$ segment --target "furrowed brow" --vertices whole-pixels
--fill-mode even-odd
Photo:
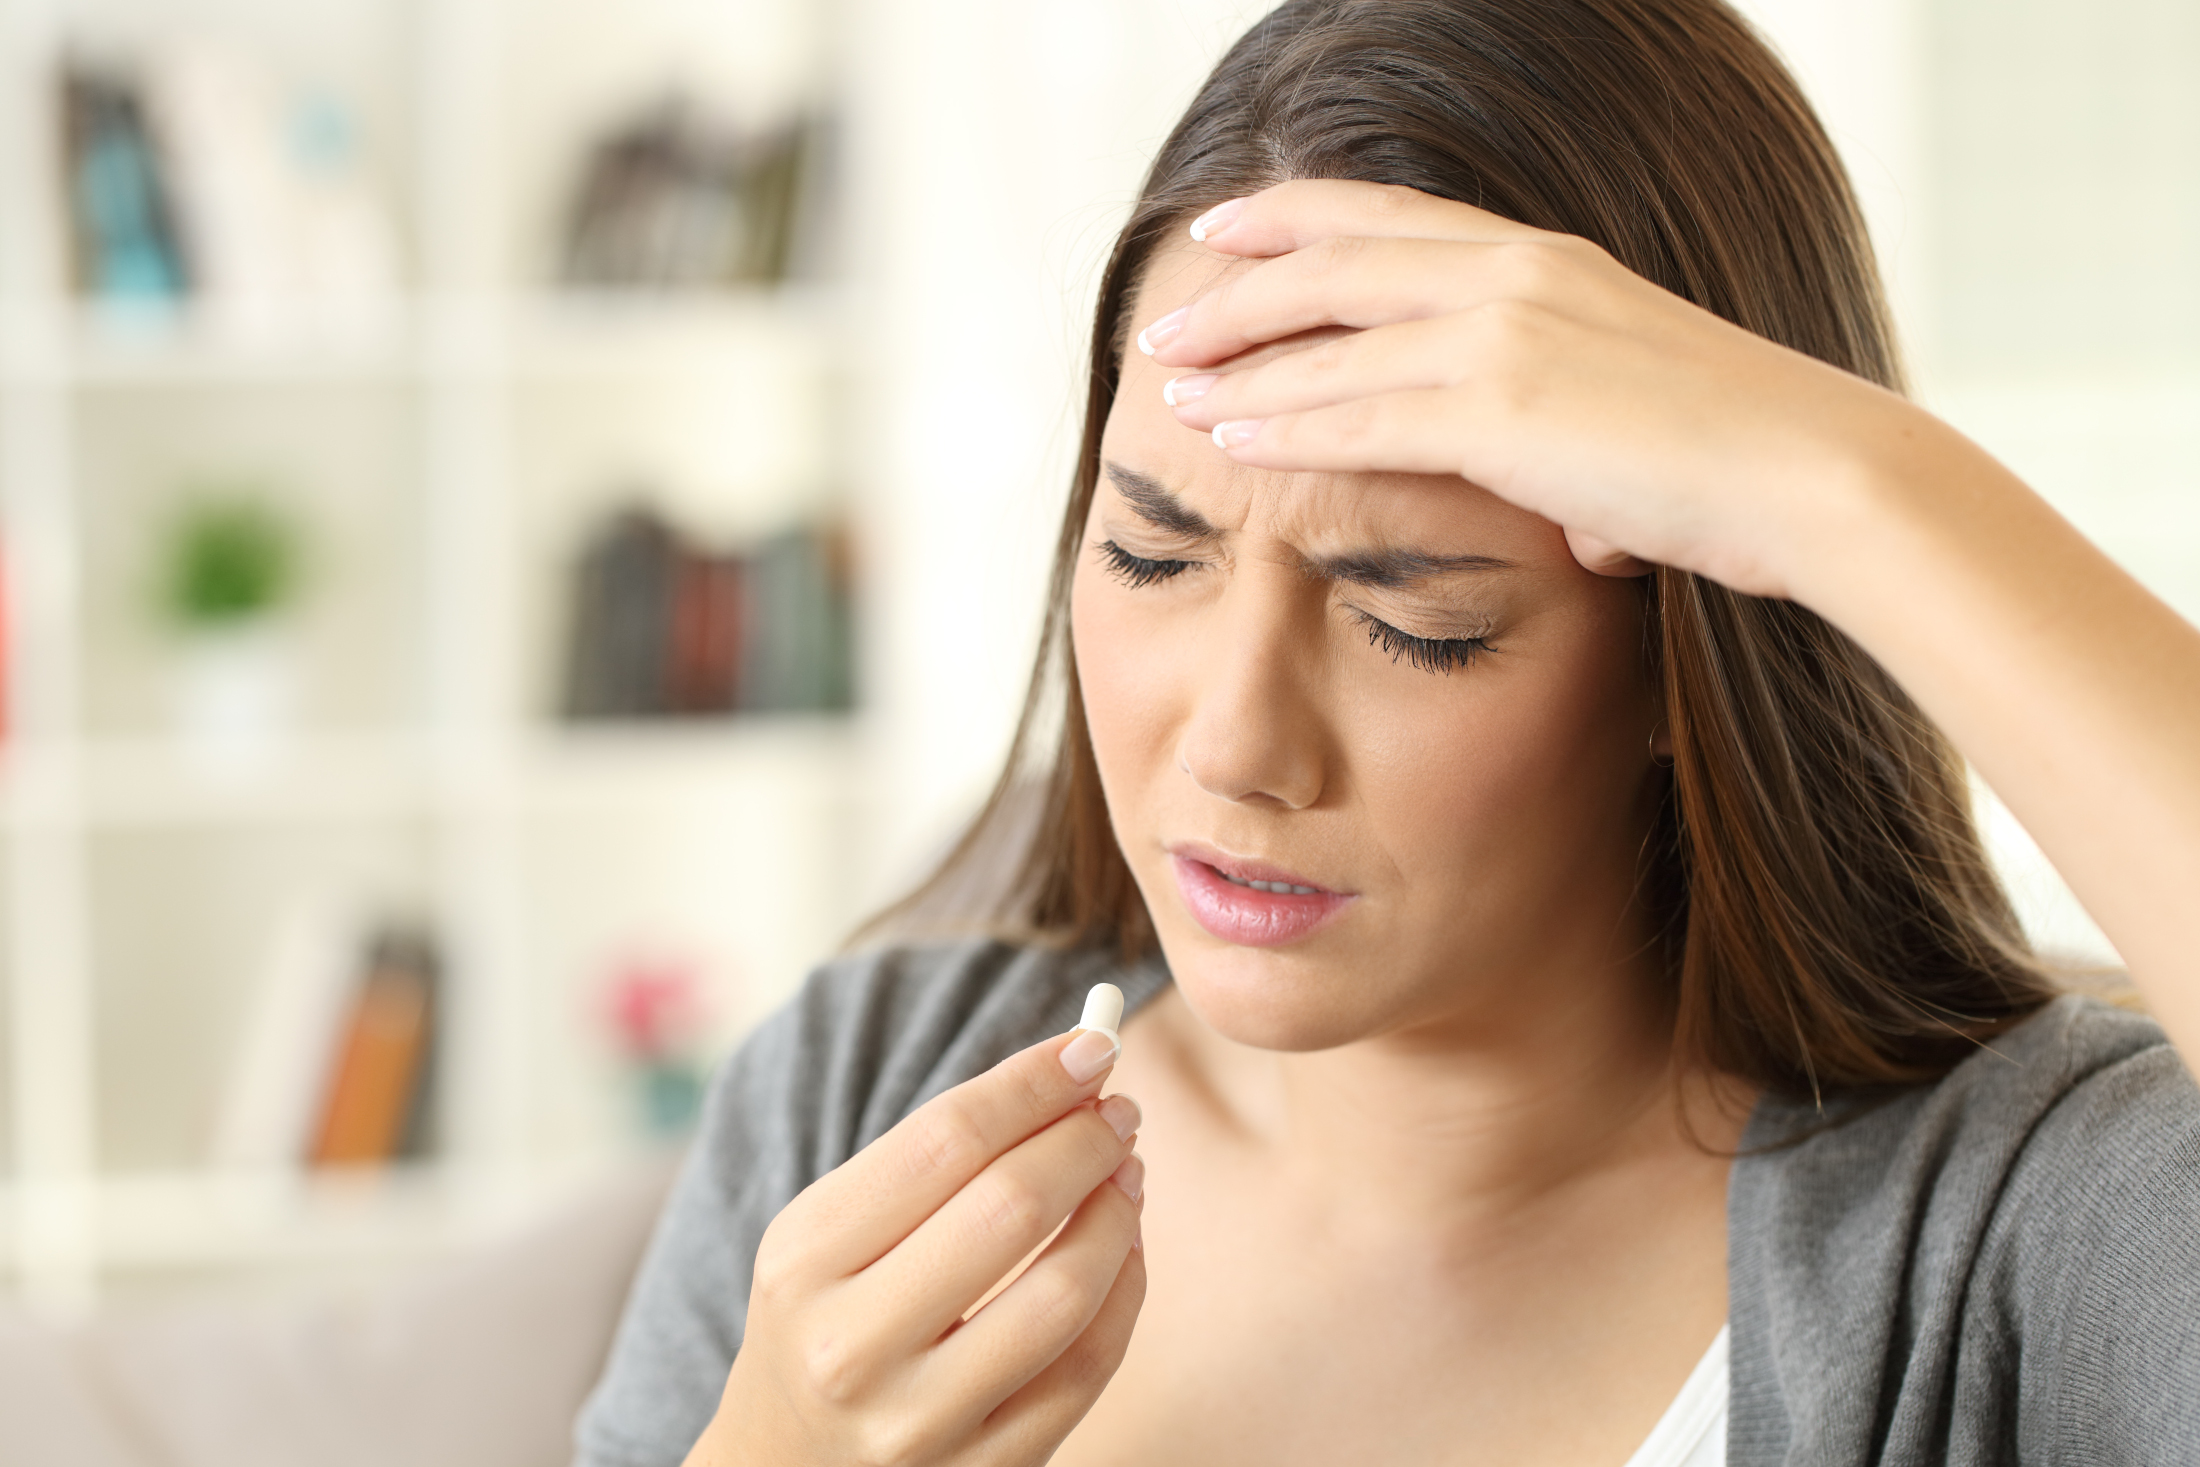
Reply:
[[[1105,472],[1119,494],[1139,516],[1159,528],[1194,540],[1213,540],[1221,533],[1202,516],[1185,505],[1158,480],[1150,476],[1109,461],[1104,464]]]
[[[1393,588],[1456,574],[1511,570],[1514,563],[1495,557],[1480,555],[1436,555],[1417,551],[1392,549],[1350,553],[1310,560],[1307,564],[1308,573],[1328,579],[1378,588]]]

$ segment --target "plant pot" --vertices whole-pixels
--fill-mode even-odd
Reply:
[[[296,701],[296,660],[286,630],[272,621],[256,619],[191,630],[179,651],[174,680],[175,730],[189,760],[203,768],[225,774],[246,773],[273,760],[294,733]]]

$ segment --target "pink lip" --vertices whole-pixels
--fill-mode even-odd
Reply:
[[[1330,891],[1292,873],[1263,863],[1230,857],[1203,846],[1187,844],[1171,848],[1172,863],[1179,892],[1195,921],[1213,937],[1238,945],[1260,947],[1278,946],[1305,938],[1331,922],[1355,899],[1353,894]],[[1224,877],[1315,887],[1311,893],[1273,893],[1235,884]]]

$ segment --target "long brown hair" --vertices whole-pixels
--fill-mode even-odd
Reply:
[[[1023,940],[1151,952],[1154,928],[1109,825],[1069,645],[1069,595],[1140,274],[1159,242],[1210,205],[1289,179],[1336,178],[1404,185],[1594,241],[1647,279],[1750,330],[1899,392],[1901,369],[1866,233],[1843,169],[1807,101],[1764,43],[1721,0],[1290,0],[1253,27],[1221,60],[1157,156],[1100,283],[1081,450],[1055,553],[1044,634],[1013,752],[992,797],[934,878],[880,923],[978,878],[981,917]],[[1684,1054],[1784,1094],[1927,1080],[2054,995],[1978,844],[1962,766],[1943,736],[1874,660],[1822,618],[1794,603],[1749,597],[1688,573],[1661,568],[1645,583],[1650,654],[1663,685],[1675,757],[1644,864],[1643,894],[1660,926]]]

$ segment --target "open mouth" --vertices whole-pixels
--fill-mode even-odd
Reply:
[[[1232,858],[1206,848],[1187,846],[1171,851],[1177,887],[1190,917],[1210,935],[1234,945],[1268,947],[1299,941],[1329,924],[1355,900],[1355,895],[1329,890],[1296,874],[1261,863]]]
[[[1237,877],[1218,867],[1211,867],[1224,881],[1251,889],[1277,894],[1312,895],[1320,893],[1320,888],[1283,882],[1272,882]]]

